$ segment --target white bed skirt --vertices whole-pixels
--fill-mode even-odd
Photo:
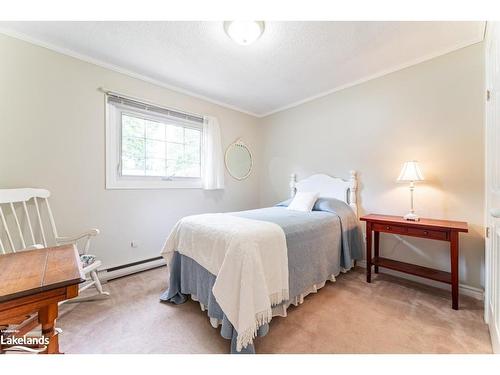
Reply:
[[[309,294],[316,293],[325,286],[327,281],[336,282],[337,275],[331,274],[329,279],[324,281],[320,283],[314,284],[308,288],[304,292],[297,296],[283,303],[276,306],[272,307],[272,316],[274,317],[278,316],[283,317],[287,317],[287,310],[291,305],[298,306],[302,304],[304,300]],[[209,318],[212,327],[217,328],[222,324],[221,320],[214,318]],[[198,302],[202,311],[206,311],[206,306],[199,302],[197,296],[192,294],[191,297],[192,300]],[[342,268],[340,273],[345,273],[350,271]]]

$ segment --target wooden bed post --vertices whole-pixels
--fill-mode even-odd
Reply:
[[[293,172],[290,176],[289,185],[290,192],[290,196],[292,199],[295,195],[296,191],[296,174],[294,173]]]
[[[357,174],[355,170],[351,170],[350,172],[349,185],[349,204],[352,208],[356,214],[357,217],[358,215],[357,200]]]

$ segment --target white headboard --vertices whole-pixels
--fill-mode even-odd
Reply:
[[[290,196],[293,197],[296,192],[318,192],[320,197],[329,198],[335,198],[346,202],[358,215],[356,194],[357,188],[357,182],[356,171],[351,170],[349,180],[345,180],[337,177],[332,177],[325,174],[316,174],[302,180],[298,181],[295,173],[290,176]]]

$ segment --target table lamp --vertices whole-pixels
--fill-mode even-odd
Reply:
[[[412,221],[419,221],[419,217],[415,214],[414,207],[414,202],[413,195],[415,187],[415,182],[424,180],[423,176],[421,172],[417,161],[409,161],[404,163],[403,167],[399,176],[397,180],[399,182],[410,182],[411,202],[411,208],[409,213],[404,216],[404,219]]]

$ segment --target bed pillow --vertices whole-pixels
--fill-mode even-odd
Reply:
[[[346,202],[333,198],[323,198],[319,197],[315,203],[311,211],[321,211],[332,212],[334,213],[340,210],[343,212],[347,210],[347,209],[352,210]],[[275,205],[278,207],[286,207],[292,202],[293,198],[290,198]]]
[[[292,202],[293,198],[290,198],[286,200],[278,203],[274,206],[278,207],[288,207],[288,205]]]
[[[316,192],[297,192],[295,196],[289,205],[288,205],[287,209],[298,211],[307,212],[311,212],[320,194]]]

